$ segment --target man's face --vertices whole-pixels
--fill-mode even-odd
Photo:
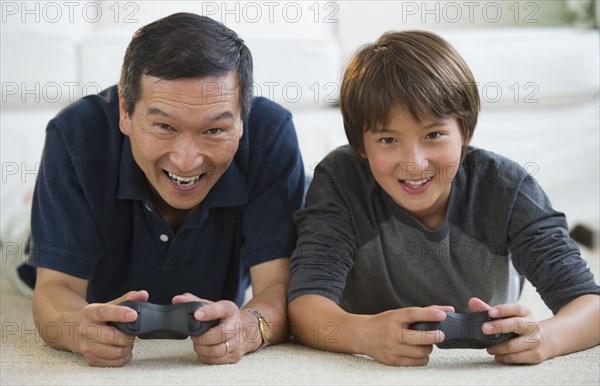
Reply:
[[[378,184],[386,191],[397,204],[409,212],[429,228],[437,228],[445,218],[445,212],[451,189],[451,185],[459,166],[462,148],[465,144],[457,120],[453,118],[445,119],[416,121],[407,112],[396,108],[391,114],[385,127],[377,131],[368,131],[363,134],[365,151],[363,155],[367,158],[373,175]]]
[[[120,127],[122,132],[130,138],[134,159],[145,175],[154,193],[173,209],[190,210],[199,205],[231,163],[243,134],[237,77],[234,72],[222,77],[184,78],[172,80],[165,80],[145,75],[141,77],[141,95],[135,106],[133,114],[129,115],[126,111],[123,97],[119,93],[120,107]]]

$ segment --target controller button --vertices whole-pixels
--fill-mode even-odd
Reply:
[[[200,330],[202,326],[202,322],[196,320],[192,318],[188,320],[188,327],[189,331],[195,331],[193,332]]]
[[[132,331],[138,331],[140,327],[139,317],[134,321],[126,323],[127,328]]]

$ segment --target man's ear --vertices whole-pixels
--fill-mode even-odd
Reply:
[[[131,122],[128,112],[127,114],[127,109],[124,98],[120,89],[118,90],[119,108],[119,126],[121,131],[124,135],[129,136],[130,130]]]

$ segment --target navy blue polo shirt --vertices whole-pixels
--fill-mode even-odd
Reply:
[[[65,109],[47,125],[45,145],[35,190],[32,212],[32,233],[29,264],[52,269],[89,281],[87,300],[91,302],[104,302],[112,300],[132,290],[149,290],[151,303],[170,304],[173,296],[187,292],[211,300],[229,299],[240,305],[249,282],[249,266],[291,255],[297,238],[292,216],[301,204],[304,185],[304,169],[290,112],[265,98],[255,98],[234,160],[203,201],[176,233],[169,227],[150,202],[149,187],[145,176],[134,160],[129,139],[120,132],[117,89],[115,85],[97,95],[85,97]]]

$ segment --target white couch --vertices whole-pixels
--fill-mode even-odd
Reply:
[[[1,226],[5,227],[25,203],[37,173],[46,122],[70,101],[117,83],[123,52],[133,32],[142,25],[176,11],[196,12],[215,18],[234,28],[249,45],[255,60],[255,92],[283,104],[293,112],[307,172],[331,149],[346,142],[340,114],[336,104],[342,69],[347,58],[359,45],[373,40],[386,30],[427,29],[437,32],[454,44],[470,65],[478,82],[484,103],[473,144],[509,156],[531,171],[544,187],[556,207],[566,213],[570,224],[583,223],[597,230],[599,226],[599,40],[597,28],[575,26],[577,21],[590,22],[590,14],[575,18],[571,1],[462,1],[444,2],[388,1],[256,2],[128,1],[24,2],[3,0],[1,32],[1,155],[2,159]],[[597,1],[578,0],[598,9]]]

